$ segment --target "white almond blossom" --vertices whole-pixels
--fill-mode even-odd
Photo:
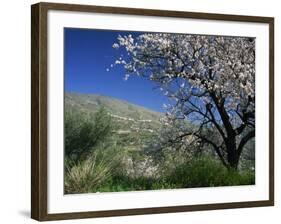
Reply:
[[[118,36],[118,42],[112,46],[119,50],[124,48],[127,53],[116,60],[115,64],[119,64],[123,66],[126,71],[126,80],[131,75],[136,75],[141,76],[156,83],[168,98],[172,99],[174,103],[171,107],[167,108],[167,114],[168,120],[184,118],[190,122],[194,122],[198,127],[198,131],[191,133],[203,142],[212,146],[224,164],[228,167],[237,168],[240,156],[245,145],[249,140],[255,136],[255,39],[247,37],[231,37],[177,34],[155,33],[145,33],[133,38],[133,35]],[[220,137],[219,142],[215,142],[204,133],[208,129],[216,131]]]

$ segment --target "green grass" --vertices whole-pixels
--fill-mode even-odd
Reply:
[[[160,175],[150,177],[142,176],[133,177],[124,173],[124,168],[118,159],[115,164],[111,162],[115,156],[112,154],[109,160],[101,162],[100,161],[86,160],[85,162],[76,164],[68,173],[66,179],[66,188],[68,193],[104,192],[136,191],[141,190],[173,189],[180,188],[212,187],[221,186],[251,185],[255,184],[255,175],[254,171],[245,170],[243,171],[228,170],[215,159],[210,157],[201,157],[185,163],[180,164],[171,170],[163,170]],[[118,153],[116,150],[114,153]]]
[[[171,172],[166,178],[169,182],[174,184],[178,187],[183,188],[202,187],[223,186],[246,185],[250,185],[255,184],[255,179],[254,172],[246,171],[240,171],[240,172],[233,170],[229,170],[224,167],[220,162],[210,157],[203,157],[192,160],[191,162],[185,163],[176,167],[176,169]]]
[[[107,192],[130,191],[146,190],[169,189],[184,188],[207,187],[226,186],[247,185],[251,185],[255,184],[255,176],[253,171],[242,171],[240,172],[232,170],[228,170],[217,161],[209,157],[201,157],[189,163],[182,164],[178,166],[171,172],[156,178],[148,177],[143,177],[143,176],[134,178],[124,175],[118,174],[110,177],[100,185],[92,188],[90,192]]]

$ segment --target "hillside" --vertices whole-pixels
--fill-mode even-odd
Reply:
[[[134,149],[139,149],[143,148],[146,144],[146,139],[149,139],[155,135],[161,126],[159,121],[164,115],[158,112],[156,112],[140,106],[132,104],[123,100],[118,99],[111,97],[91,94],[65,93],[65,108],[73,108],[88,112],[96,112],[100,107],[104,106],[113,119],[116,125],[116,132],[122,139],[122,141],[127,148]],[[254,140],[247,144],[242,157],[250,161],[254,161],[255,157],[255,151]]]
[[[144,140],[148,138],[146,137],[151,137],[157,133],[156,130],[160,128],[160,123],[159,121],[163,114],[148,109],[125,101],[110,97],[92,94],[65,93],[65,109],[76,109],[87,112],[91,112],[95,113],[100,107],[104,107],[107,110],[115,124],[116,128],[116,133],[123,139],[123,143],[133,149],[139,149],[146,145]]]
[[[66,93],[65,96],[65,105],[68,107],[73,107],[88,111],[95,112],[99,107],[103,106],[111,113],[116,116],[125,117],[137,120],[151,120],[157,122],[162,115],[162,114],[137,105],[129,103],[129,102],[111,97],[92,94],[67,93]]]

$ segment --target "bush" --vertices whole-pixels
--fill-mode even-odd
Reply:
[[[95,114],[91,113],[88,113],[73,109],[67,109],[65,113],[65,155],[67,159],[76,162],[84,160],[91,154],[92,150],[96,147],[101,143],[107,140],[112,134],[113,127],[112,125],[111,118],[107,112],[104,108],[100,108]]]
[[[81,193],[94,192],[97,187],[98,187],[118,171],[122,160],[122,154],[117,142],[116,136],[113,133],[113,124],[110,117],[105,109],[102,107],[95,113],[87,113],[80,110],[72,109],[67,108],[65,115],[65,193]]]
[[[164,178],[169,182],[176,185],[179,188],[201,187],[222,186],[247,185],[255,184],[255,177],[254,172],[246,171],[240,172],[233,170],[229,170],[224,167],[220,162],[211,157],[201,157],[199,158],[195,158],[189,162],[187,162],[178,166]]]
[[[251,185],[255,183],[255,176],[253,171],[242,171],[240,172],[232,170],[228,170],[218,161],[211,157],[205,157],[195,158],[188,163],[183,163],[176,166],[176,168],[169,170],[171,167],[167,170],[163,170],[158,177],[136,176],[138,177],[129,176],[125,174],[117,173],[111,176],[96,189],[97,191],[104,192],[132,191],[143,190],[173,189],[180,188],[210,187],[222,186]]]
[[[112,145],[104,143],[100,145],[98,149],[95,149],[91,155],[87,159],[82,161],[74,162],[70,165],[66,165],[65,182],[65,193],[84,193],[95,192],[98,187],[107,180],[118,171],[117,167],[121,164],[122,157],[117,146],[115,149]]]

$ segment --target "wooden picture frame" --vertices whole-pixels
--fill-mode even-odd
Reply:
[[[39,3],[31,6],[31,38],[32,42],[31,49],[31,75],[32,79],[31,84],[31,109],[32,127],[31,132],[32,136],[31,147],[31,187],[31,218],[41,221],[67,219],[73,219],[103,217],[134,215],[164,213],[222,209],[254,207],[265,206],[274,206],[274,18],[268,17],[230,15],[174,11],[168,11],[144,9],[95,6],[51,3]],[[47,53],[48,45],[48,12],[51,10],[58,11],[115,14],[138,16],[145,16],[175,18],[183,18],[216,21],[241,22],[267,24],[269,27],[269,106],[269,159],[268,200],[245,201],[239,202],[218,203],[189,205],[154,207],[109,210],[55,213],[48,213],[48,206],[48,121],[47,117],[48,109],[48,57]]]

